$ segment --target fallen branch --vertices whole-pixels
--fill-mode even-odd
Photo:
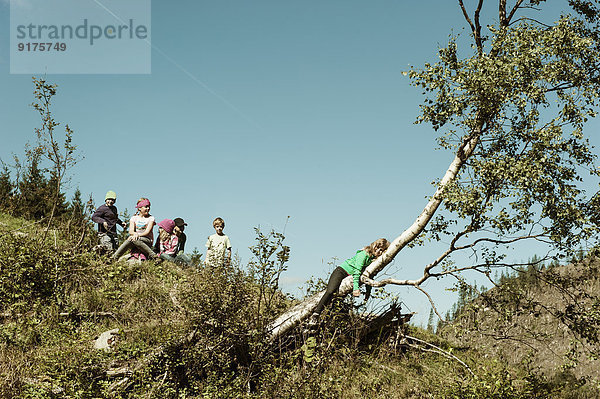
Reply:
[[[437,353],[447,358],[455,360],[468,370],[471,374],[471,375],[475,376],[475,375],[466,363],[465,363],[457,357],[449,352],[444,350],[437,346],[428,342],[408,335],[404,335],[405,338],[429,346],[435,350],[421,348],[417,345],[413,345],[407,344],[410,346],[419,349],[423,351],[427,351]]]

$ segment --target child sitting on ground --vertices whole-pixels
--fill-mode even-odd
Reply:
[[[188,266],[192,264],[192,260],[190,256],[184,252],[185,248],[185,244],[187,240],[187,236],[184,232],[185,227],[187,224],[183,219],[178,217],[174,219],[175,226],[173,230],[174,234],[178,236],[178,241],[175,258],[176,263],[184,264]]]
[[[177,254],[183,254],[185,249],[185,244],[187,240],[187,236],[184,232],[185,228],[186,225],[187,227],[187,223],[185,223],[184,219],[178,217],[174,219],[173,218],[175,225],[174,232],[178,237],[178,241]]]
[[[183,252],[186,240],[186,236],[183,232],[185,225],[188,225],[180,218],[176,218],[173,220],[169,219],[165,219],[158,224],[159,228],[159,233],[153,249],[159,255],[161,259],[170,261],[184,265],[191,265],[192,261],[189,255],[187,255]]]
[[[138,211],[130,220],[129,231],[129,236],[126,241],[122,244],[112,256],[112,258],[117,259],[121,256],[128,250],[132,249],[132,257],[140,260],[153,259],[157,257],[156,253],[151,249],[153,238],[153,229],[155,222],[155,218],[150,215],[150,202],[147,198],[141,197],[136,204]]]
[[[205,265],[216,266],[221,266],[225,264],[229,264],[231,260],[231,244],[228,236],[223,233],[225,223],[223,219],[219,217],[214,219],[213,223],[216,233],[208,237],[208,240],[206,244],[207,250],[205,261]]]
[[[158,247],[158,254],[161,259],[165,260],[174,261],[177,248],[178,244],[178,236],[174,234],[175,222],[170,219],[165,219],[158,223],[159,228]]]

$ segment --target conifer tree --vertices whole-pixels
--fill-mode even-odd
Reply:
[[[27,156],[28,159],[25,171],[24,170],[18,185],[18,195],[16,205],[15,214],[30,219],[38,220],[47,215],[47,210],[48,206],[46,193],[48,182],[44,174],[44,170],[39,167],[40,161],[40,154],[34,151],[28,151]]]
[[[84,219],[85,215],[85,204],[82,199],[82,195],[80,190],[81,189],[77,188],[68,206],[67,212],[71,215],[71,218],[77,221]]]
[[[0,209],[4,211],[9,211],[14,187],[14,185],[10,177],[10,172],[7,166],[2,162],[2,169],[0,173]]]

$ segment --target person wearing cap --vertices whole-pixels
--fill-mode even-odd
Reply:
[[[174,231],[174,232],[178,237],[178,244],[176,253],[181,253],[183,254],[185,248],[185,244],[187,239],[186,233],[185,235],[184,231],[186,225],[187,227],[187,223],[185,223],[184,219],[178,217],[174,219],[175,226]]]
[[[120,219],[118,215],[118,211],[115,205],[117,194],[111,190],[105,194],[105,204],[98,207],[92,216],[92,221],[98,224],[99,247],[111,252],[115,250],[118,247],[117,224],[126,229],[127,224]]]
[[[183,219],[178,217],[174,219],[175,227],[174,232],[178,237],[178,243],[176,251],[176,257],[175,259],[177,263],[188,265],[188,266],[192,264],[192,260],[190,256],[184,253],[185,245],[187,238],[186,234],[184,232],[185,227],[187,224]]]

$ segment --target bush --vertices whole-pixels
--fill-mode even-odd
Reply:
[[[73,255],[69,253],[60,253],[49,247],[41,246],[33,239],[27,236],[7,235],[0,239],[0,288],[0,303],[4,312],[12,308],[19,310],[30,309],[32,304],[41,304],[57,299],[57,295],[61,292],[62,284],[61,279],[69,268],[73,261]]]

